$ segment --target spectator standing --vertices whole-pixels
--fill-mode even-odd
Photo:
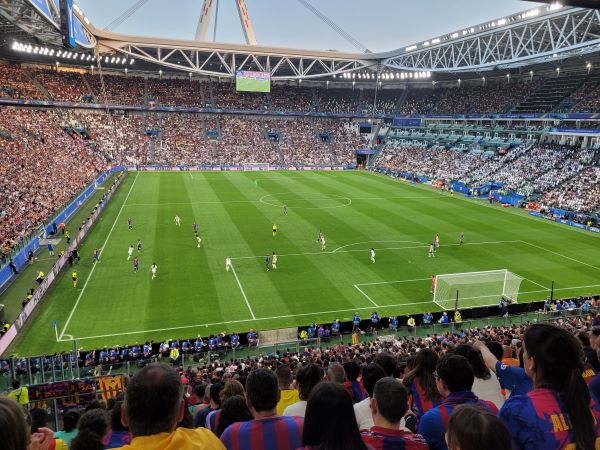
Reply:
[[[125,450],[189,450],[222,449],[223,446],[216,436],[206,429],[198,429],[176,428],[178,422],[183,418],[185,405],[183,398],[183,386],[177,372],[171,367],[161,364],[154,363],[148,365],[139,371],[130,381],[127,388],[121,418],[123,425],[129,427],[133,438],[131,444],[120,447]]]
[[[24,406],[28,405],[29,401],[28,388],[25,386],[21,387],[19,380],[13,380],[12,385],[13,390],[9,392],[8,397],[14,400],[18,403]]]
[[[71,409],[66,411],[63,415],[63,430],[55,433],[55,438],[58,438],[64,440],[66,444],[70,447],[72,441],[77,434],[77,425],[79,418],[79,414],[76,409]]]
[[[208,408],[204,408],[197,411],[194,417],[193,421],[193,425],[195,428],[200,427],[205,427],[207,417],[211,412],[216,411],[220,408],[220,393],[223,388],[223,384],[218,382],[213,384],[208,387],[210,398],[210,404]]]
[[[464,404],[456,407],[449,420],[446,439],[449,450],[507,450],[512,448],[511,437],[507,429],[501,421],[493,414],[489,411],[477,405]]]
[[[373,396],[373,392],[376,382],[380,379],[386,376],[385,370],[375,363],[371,363],[364,367],[362,371],[362,382],[368,397],[354,405],[355,418],[359,429],[369,429],[374,425],[370,407],[370,400]]]
[[[583,353],[582,348],[573,335],[565,329],[549,324],[535,324],[528,328],[524,336],[524,351],[523,356],[525,370],[533,382],[534,389],[525,394],[511,396],[499,413],[499,417],[507,427],[518,449],[539,449],[551,450],[568,448],[593,449],[600,434],[600,409],[596,400],[592,399],[582,376],[583,368]]]
[[[415,367],[407,373],[403,380],[404,384],[409,390],[411,401],[409,407],[414,412],[418,419],[424,414],[432,408],[440,404],[441,397],[436,384],[435,373],[438,356],[433,350],[426,348],[418,351],[415,361]]]
[[[124,445],[131,443],[131,434],[128,428],[121,423],[122,405],[123,401],[117,401],[110,412],[111,428],[107,443],[105,447],[107,449],[118,448]]]
[[[455,347],[454,354],[463,356],[467,359],[473,370],[475,378],[472,389],[473,392],[478,398],[490,401],[495,404],[497,408],[501,408],[505,400],[502,394],[499,382],[494,372],[487,368],[483,360],[481,353],[468,344],[465,344]]]
[[[104,439],[108,429],[108,424],[105,410],[101,408],[95,408],[89,410],[82,415],[78,423],[78,433],[72,441],[70,448],[72,450],[104,450]]]
[[[298,390],[292,388],[293,378],[289,365],[283,364],[278,367],[275,372],[277,377],[279,390],[280,390],[280,399],[277,405],[277,415],[283,415],[285,409],[289,406],[299,401],[300,401]]]
[[[498,410],[493,403],[479,399],[471,390],[474,380],[473,371],[466,358],[458,355],[446,354],[436,363],[436,383],[443,400],[441,404],[431,409],[422,416],[419,422],[418,429],[419,434],[423,435],[429,446],[430,450],[447,450],[445,439],[449,418],[454,408],[461,404],[477,404],[481,405],[495,414]]]
[[[296,376],[296,383],[298,387],[300,400],[297,402],[287,407],[284,411],[283,416],[293,416],[304,417],[307,401],[311,391],[321,381],[323,377],[321,369],[319,366],[313,363],[308,364],[300,367]]]
[[[407,412],[408,404],[408,391],[401,382],[391,377],[384,377],[375,384],[371,407],[374,426],[367,430],[361,430],[364,442],[375,449],[388,450],[400,449],[427,450],[428,446],[425,440],[422,436],[408,433],[400,427],[401,421]]]
[[[301,441],[303,422],[302,417],[283,417],[277,415],[276,409],[279,398],[278,382],[275,374],[268,369],[260,368],[249,373],[246,383],[246,402],[254,419],[247,422],[238,422],[228,427],[221,436],[221,440],[228,450],[292,450],[301,447]]]
[[[352,450],[367,450],[367,446],[364,444],[353,416],[353,409],[351,400],[346,391],[341,384],[334,382],[321,382],[311,393],[307,405],[302,440],[305,449]]]
[[[347,362],[343,365],[346,375],[346,380],[343,385],[351,396],[353,403],[357,403],[365,399],[367,396],[366,392],[362,384],[358,379],[359,378],[361,369],[359,364],[354,360]]]

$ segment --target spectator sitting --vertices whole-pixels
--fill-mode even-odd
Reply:
[[[591,398],[589,391],[582,376],[583,368],[583,351],[576,338],[569,331],[550,324],[535,324],[528,328],[524,336],[524,352],[523,356],[525,370],[533,382],[534,389],[526,394],[510,396],[498,415],[507,427],[517,447],[523,449],[543,448],[547,450],[555,450],[569,448],[594,449],[600,433],[600,407],[595,399]]]
[[[286,363],[278,367],[275,372],[277,377],[280,394],[280,399],[277,405],[277,415],[283,415],[285,409],[289,406],[299,401],[300,401],[298,391],[292,387],[293,379],[290,367]]]
[[[371,407],[374,426],[367,430],[361,430],[364,442],[377,449],[399,449],[410,448],[416,450],[428,450],[428,445],[422,436],[407,433],[401,429],[400,422],[407,412],[408,404],[408,392],[401,382],[391,377],[383,377],[375,385],[371,402]]]
[[[353,415],[352,401],[341,384],[332,382],[323,382],[314,388],[310,395],[307,405],[302,440],[305,449],[356,450],[367,450],[367,446],[363,442]]]
[[[368,429],[374,426],[373,420],[370,407],[370,398],[372,398],[375,385],[378,380],[386,376],[385,371],[378,364],[370,363],[362,369],[362,382],[368,397],[354,405],[355,418],[359,429]]]
[[[449,420],[446,439],[449,450],[469,450],[474,449],[497,450],[506,450],[512,448],[512,444],[510,434],[502,422],[493,414],[489,411],[477,405],[465,404],[455,408]]]
[[[127,388],[121,418],[123,425],[129,427],[133,438],[131,443],[120,448],[127,450],[141,449],[146,450],[181,450],[222,449],[223,445],[210,431],[203,429],[176,428],[178,422],[183,418],[185,405],[183,398],[183,386],[177,372],[169,366],[155,363],[146,366],[137,373],[130,381]]]
[[[450,416],[454,408],[460,404],[469,403],[480,404],[495,414],[498,410],[493,403],[481,400],[471,391],[474,380],[473,370],[465,357],[449,354],[442,357],[436,365],[436,381],[438,390],[444,399],[440,405],[431,409],[421,417],[418,427],[418,433],[424,436],[431,450],[447,450],[445,439],[447,428],[447,420]]]
[[[252,420],[252,415],[246,404],[245,396],[239,395],[235,395],[223,401],[215,434],[220,438],[226,428],[231,425],[238,422],[246,422]]]
[[[266,448],[277,448],[277,450],[292,450],[301,447],[301,440],[303,424],[303,419],[299,417],[283,417],[277,415],[276,409],[279,398],[279,394],[277,378],[271,370],[260,368],[249,373],[246,383],[246,401],[254,420],[235,423],[227,428],[220,437],[228,450],[234,449],[239,450],[262,450]],[[276,447],[265,447],[266,442],[271,443],[277,443]]]
[[[283,416],[293,416],[304,417],[307,401],[311,391],[322,379],[323,375],[320,367],[317,364],[312,363],[300,367],[296,376],[296,381],[298,388],[300,401],[297,402],[287,407],[284,411]]]

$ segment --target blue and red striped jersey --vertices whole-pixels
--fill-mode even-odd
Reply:
[[[222,433],[221,440],[228,450],[293,450],[302,447],[302,435],[304,419],[301,417],[293,417],[276,416],[263,419],[258,419],[246,422],[239,422],[231,425]]]
[[[472,391],[465,391],[463,392],[454,392],[444,399],[440,405],[431,409],[421,417],[418,427],[418,433],[424,437],[429,446],[430,450],[447,450],[445,436],[447,429],[450,416],[455,407],[462,404],[478,404],[496,414],[498,411],[497,407],[491,402],[479,399]]]
[[[420,377],[415,377],[412,383],[408,386],[410,395],[409,405],[411,410],[414,412],[418,419],[424,414],[432,408],[439,405],[442,402],[439,400],[433,400],[428,398],[426,393],[420,382]]]
[[[570,448],[575,448],[574,433],[570,421],[563,404],[556,392],[550,389],[539,388],[522,395],[512,395],[503,406],[498,416],[508,428],[515,444],[517,449],[530,450],[550,450]],[[600,436],[600,407],[593,398],[590,407],[595,420],[596,436]],[[596,448],[599,448],[600,439],[596,440]]]
[[[411,434],[401,430],[394,430],[375,426],[368,430],[360,430],[364,443],[376,450],[428,450],[428,445],[422,435],[415,434]]]

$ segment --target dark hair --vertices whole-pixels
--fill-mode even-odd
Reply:
[[[352,401],[345,389],[339,383],[322,382],[313,389],[307,403],[303,429],[302,442],[304,446],[312,446],[323,449],[332,450],[340,450],[367,449],[361,437],[354,413]]]
[[[356,381],[360,375],[360,366],[354,359],[343,364],[343,367],[345,371],[348,381]]]
[[[31,421],[30,428],[31,433],[37,432],[38,428],[46,427],[48,419],[48,415],[46,410],[41,408],[32,408],[29,412]]]
[[[399,422],[406,413],[408,406],[408,394],[407,390],[401,382],[391,377],[385,377],[376,382],[373,395],[376,402],[378,411],[384,418],[390,422],[395,423]]]
[[[239,395],[234,395],[223,402],[222,408],[219,414],[218,423],[215,433],[219,438],[226,428],[230,425],[237,422],[245,422],[251,420],[253,418],[246,404],[244,397]]]
[[[577,332],[577,337],[584,347],[589,347],[590,345],[590,339],[587,333],[582,331],[578,333]]]
[[[78,410],[72,409],[66,411],[63,415],[63,427],[65,432],[69,432],[76,428],[79,419],[79,415]]]
[[[470,391],[474,382],[474,375],[473,370],[465,357],[458,355],[448,354],[440,358],[436,366],[437,374],[438,378],[444,381],[449,391],[451,392]]]
[[[387,376],[392,377],[396,377],[398,374],[398,366],[396,357],[389,353],[381,353],[377,354],[373,362],[380,365],[384,370]]]
[[[121,421],[122,401],[116,401],[112,410],[111,411],[111,427],[113,431],[129,431],[129,428],[123,425]]]
[[[224,385],[222,383],[218,382],[209,386],[209,395],[211,400],[212,400],[219,408],[221,403],[220,394],[223,389]]]
[[[296,375],[296,380],[298,385],[299,395],[300,400],[307,400],[312,390],[318,383],[322,381],[322,372],[320,366],[313,363],[309,363],[308,365],[302,366],[299,369]]]
[[[594,444],[596,436],[593,417],[589,405],[591,400],[589,391],[582,376],[584,356],[582,349],[574,336],[566,330],[550,324],[533,324],[525,331],[524,344],[528,357],[533,359],[535,363],[535,375],[534,383],[535,387],[545,386],[556,391],[564,406],[575,435],[575,441],[578,449],[594,448]]]
[[[172,432],[176,425],[181,405],[183,393],[183,388],[181,380],[177,372],[172,368],[164,364],[152,363],[140,370],[129,382],[126,392],[124,405],[129,427],[134,437],[151,435],[163,432]]]
[[[483,360],[483,358],[480,352],[474,349],[471,345],[465,344],[461,344],[454,349],[453,354],[459,355],[465,357],[468,361],[473,371],[475,377],[480,379],[487,380],[491,378],[490,370],[486,366]]]
[[[416,378],[419,377],[419,382],[425,393],[426,399],[434,401],[440,400],[441,396],[438,391],[434,374],[439,357],[436,352],[428,348],[424,348],[417,353],[414,363],[414,368],[408,372],[403,381],[408,388],[413,382],[414,384]]]
[[[483,449],[488,450],[504,450],[512,448],[511,436],[507,428],[493,413],[479,405],[469,404],[463,404],[456,407],[453,411],[448,423],[447,440],[449,450],[479,450]]]
[[[18,389],[20,386],[20,381],[16,379],[15,378],[12,382],[12,388],[14,389]]]
[[[265,412],[275,409],[279,400],[279,390],[276,375],[268,369],[261,368],[250,372],[246,381],[246,394],[249,401],[253,408],[258,412]]]
[[[288,390],[293,381],[292,373],[290,367],[286,364],[282,364],[277,368],[275,372],[278,380],[279,385],[286,386]]]
[[[362,373],[362,380],[363,386],[369,397],[372,398],[375,385],[378,380],[385,377],[385,372],[382,367],[375,363],[371,363],[363,368]]]
[[[27,450],[30,439],[30,432],[25,418],[24,411],[18,403],[12,399],[4,397],[0,397],[0,441],[4,448],[15,450]]]
[[[499,342],[493,341],[487,341],[486,345],[490,351],[496,358],[498,361],[502,361],[504,353],[503,347]]]
[[[208,386],[204,383],[200,383],[196,385],[195,385],[193,389],[193,393],[195,394],[197,401],[201,402],[204,397],[206,388]]]
[[[103,409],[95,408],[84,413],[81,417],[78,424],[78,433],[72,441],[71,443],[70,450],[99,450],[104,448],[103,443],[103,438],[107,431],[108,427],[106,413]]]
[[[340,383],[340,384],[344,382],[346,378],[345,370],[341,364],[337,362],[332,362],[327,368],[327,377],[329,381]]]

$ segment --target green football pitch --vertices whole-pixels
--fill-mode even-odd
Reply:
[[[188,172],[130,173],[82,246],[78,287],[72,287],[69,269],[62,274],[9,351],[29,355],[72,349],[71,339],[76,339],[78,347],[87,349],[140,342],[255,329],[270,329],[351,318],[355,311],[367,318],[375,309],[383,316],[441,310],[430,295],[430,275],[507,269],[523,278],[518,302],[546,299],[553,281],[556,297],[600,293],[600,236],[474,200],[364,172]],[[141,239],[140,271],[135,274],[126,249]],[[497,297],[460,300],[461,307],[497,303]],[[428,258],[428,246],[438,233],[441,245],[434,258]],[[278,268],[266,271],[265,256],[277,252]],[[326,249],[322,251],[316,237],[321,229],[326,236]],[[100,263],[92,265],[93,248],[102,248]],[[197,223],[203,244],[198,249],[192,222]],[[225,257],[232,258],[233,270],[225,271]],[[151,279],[150,266],[157,263],[157,279]],[[465,245],[458,245],[460,231],[465,233]],[[372,246],[376,252],[376,263],[369,260]],[[284,216],[281,204],[287,203],[290,212]],[[128,229],[127,218],[133,218],[133,229]],[[174,216],[181,216],[181,226],[176,226]],[[272,233],[273,223],[279,228],[276,237]],[[51,324],[57,320],[56,334]]]

